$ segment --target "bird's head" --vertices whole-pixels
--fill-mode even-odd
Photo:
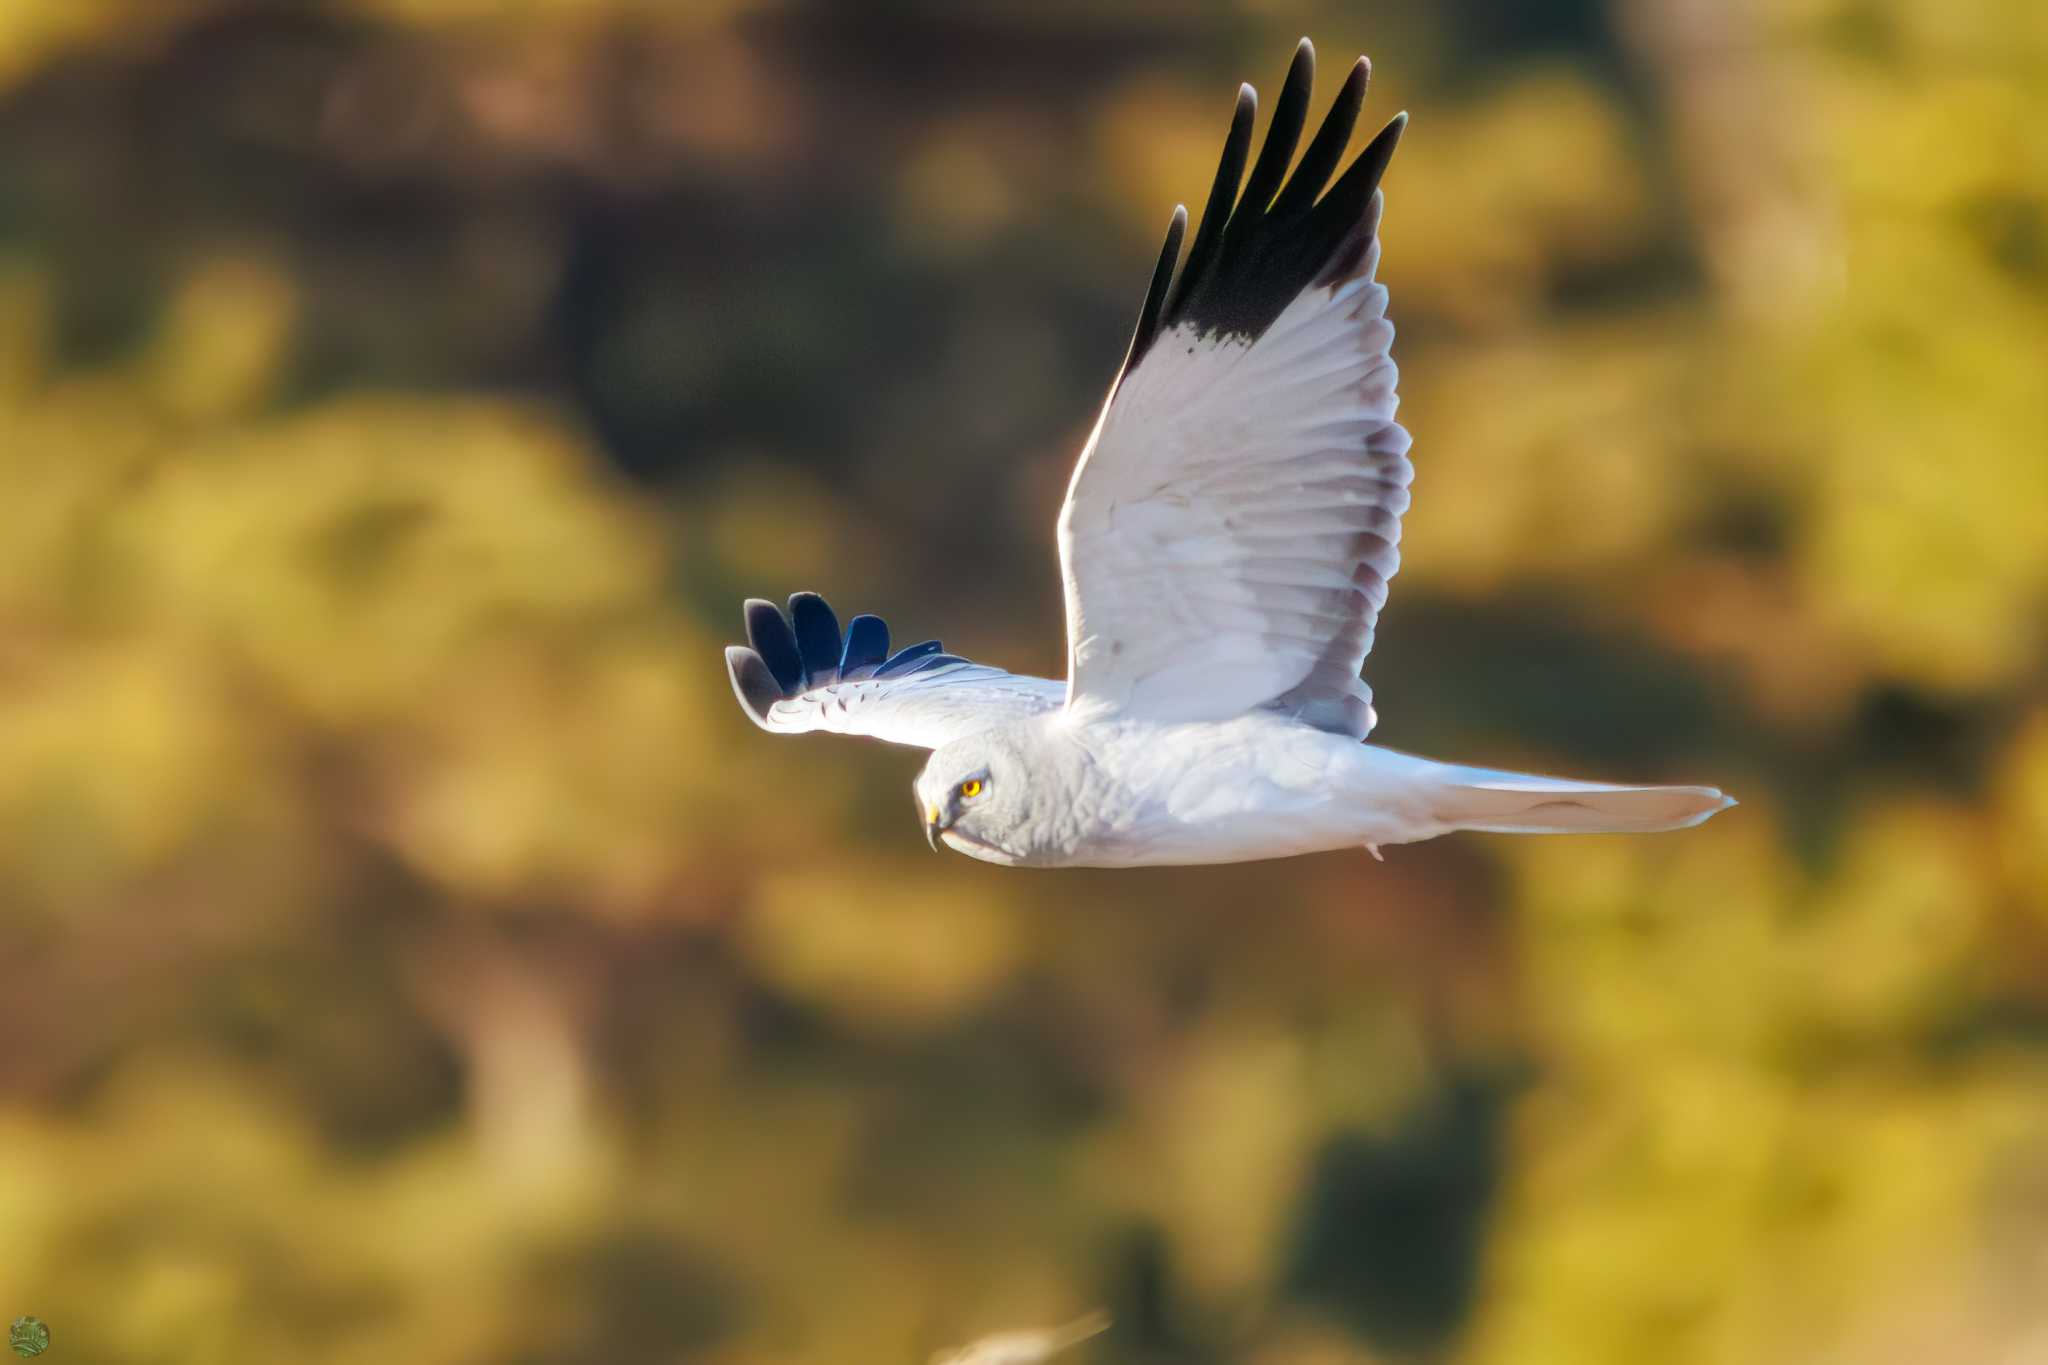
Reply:
[[[941,837],[955,850],[986,861],[1014,866],[1030,857],[1029,840],[1025,838],[1034,806],[1033,785],[1020,736],[1003,729],[957,739],[933,751],[913,787],[928,841],[935,850]]]

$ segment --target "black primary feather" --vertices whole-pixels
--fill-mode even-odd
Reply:
[[[848,626],[840,661],[841,678],[851,678],[863,670],[870,670],[884,662],[889,652],[889,629],[882,619],[869,613],[854,617]]]
[[[1179,279],[1168,296],[1161,320],[1169,326],[1185,314],[1190,291],[1210,274],[1221,251],[1225,229],[1237,198],[1249,151],[1257,106],[1256,93],[1248,83],[1240,85],[1232,118],[1211,191]]]
[[[746,646],[729,646],[726,651],[729,672],[736,694],[743,707],[764,724],[774,703],[785,698],[783,689],[758,652]]]
[[[1306,37],[1298,45],[1269,125],[1267,136],[1241,197],[1242,202],[1257,209],[1271,204],[1282,183],[1305,126],[1314,77],[1314,51]],[[1226,227],[1226,237],[1242,231],[1250,215],[1237,215]]]
[[[771,602],[761,599],[748,599],[743,610],[749,643],[771,673],[784,695],[793,695],[802,688],[804,674],[802,659],[793,630],[781,610]]]
[[[1306,122],[1314,71],[1313,47],[1305,38],[1297,49],[1260,154],[1241,195],[1239,191],[1250,149],[1257,98],[1249,85],[1241,87],[1207,206],[1177,281],[1172,274],[1186,222],[1184,209],[1176,212],[1144,303],[1124,369],[1127,374],[1149,351],[1160,331],[1186,322],[1203,335],[1221,334],[1256,340],[1306,288],[1340,284],[1356,272],[1378,226],[1375,194],[1407,119],[1402,113],[1389,122],[1325,195],[1360,112],[1370,73],[1370,62],[1360,57],[1292,176],[1281,182]]]
[[[1333,286],[1354,274],[1377,230],[1383,200],[1379,196],[1379,184],[1407,122],[1406,113],[1400,113],[1387,124],[1313,210],[1309,220],[1318,238],[1333,243],[1324,267],[1314,282]]]
[[[1185,206],[1177,206],[1170,221],[1169,229],[1141,310],[1141,314],[1121,373],[1128,373],[1144,355],[1156,337],[1166,294],[1172,278],[1188,219]]]
[[[1328,115],[1297,167],[1294,175],[1273,201],[1272,212],[1286,217],[1307,213],[1338,166],[1362,108],[1371,73],[1370,61],[1362,55],[1353,65]]]
[[[814,592],[799,592],[789,598],[789,615],[808,687],[829,686],[839,679],[842,644],[837,617],[823,598]]]
[[[744,610],[749,646],[728,646],[726,653],[730,677],[741,704],[764,724],[774,703],[795,698],[809,691],[873,679],[900,679],[934,669],[968,662],[959,656],[947,654],[938,640],[925,641],[888,654],[890,632],[884,620],[871,614],[853,617],[842,640],[835,612],[819,594],[803,591],[791,596],[787,613],[764,599],[747,599]]]

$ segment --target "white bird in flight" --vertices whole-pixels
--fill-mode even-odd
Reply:
[[[1399,560],[1400,517],[1410,504],[1410,435],[1399,425],[1387,288],[1376,282],[1382,178],[1407,118],[1397,114],[1332,184],[1365,95],[1371,65],[1360,57],[1291,176],[1287,171],[1306,123],[1315,56],[1306,38],[1297,49],[1261,152],[1244,181],[1257,99],[1242,86],[1207,209],[1176,277],[1187,211],[1175,209],[1126,360],[1076,467],[1057,523],[1069,654],[1067,682],[1019,675],[943,653],[935,640],[890,654],[885,623],[857,616],[844,632],[821,596],[799,592],[785,613],[759,598],[745,605],[750,646],[726,650],[736,696],[763,729],[860,734],[933,751],[914,787],[928,838],[985,861],[1017,866],[1126,866],[1224,863],[1417,841],[1460,829],[1512,833],[1661,831],[1693,826],[1735,803],[1716,788],[1574,781],[1441,763],[1362,742],[1377,720],[1360,672]]]

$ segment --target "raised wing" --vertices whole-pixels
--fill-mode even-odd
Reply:
[[[1059,707],[1066,692],[1063,684],[1047,679],[1016,675],[945,653],[936,639],[890,653],[887,623],[872,615],[855,616],[842,637],[835,613],[815,592],[791,596],[787,615],[768,601],[751,598],[744,607],[749,646],[729,646],[725,653],[736,696],[750,717],[764,729],[780,733],[822,731],[864,736],[931,749],[958,738]]]
[[[1059,522],[1070,653],[1068,708],[1082,714],[1127,712],[1159,720],[1224,719],[1261,706],[1284,709],[1321,728],[1363,737],[1374,723],[1369,690],[1358,676],[1399,559],[1400,517],[1409,504],[1409,436],[1395,421],[1397,378],[1385,288],[1375,282],[1381,179],[1406,120],[1398,114],[1326,192],[1363,102],[1370,65],[1361,57],[1291,178],[1283,179],[1305,123],[1315,57],[1306,39],[1297,51],[1263,148],[1240,197],[1257,101],[1243,86],[1211,197],[1178,280],[1172,279],[1187,215],[1176,210],[1124,368],[1075,472]]]

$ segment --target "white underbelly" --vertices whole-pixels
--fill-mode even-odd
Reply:
[[[1134,729],[1113,737],[1125,788],[1116,800],[1122,809],[1105,811],[1100,833],[1076,848],[1066,865],[1113,867],[1226,863],[1292,856],[1319,851],[1412,841],[1440,832],[1428,815],[1425,779],[1433,764],[1261,713],[1227,723]]]

